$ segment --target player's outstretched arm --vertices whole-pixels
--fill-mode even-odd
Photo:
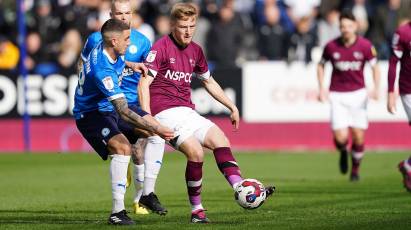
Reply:
[[[378,100],[379,98],[380,80],[380,69],[378,64],[376,62],[372,67],[373,77],[374,87],[371,93],[371,98],[375,100]]]
[[[397,64],[399,60],[399,58],[394,54],[392,54],[389,60],[388,79],[388,90],[387,105],[387,109],[389,113],[394,114],[396,113],[396,96],[394,91],[395,79],[396,81]]]
[[[142,73],[140,74],[147,75],[148,71],[147,67],[143,64],[145,63],[132,62],[126,61],[125,64],[135,72]]]
[[[324,84],[324,65],[323,63],[319,63],[317,67],[317,77],[319,89],[318,100],[321,102],[325,102],[327,99],[327,91]]]
[[[211,77],[207,79],[202,81],[203,85],[209,94],[215,99],[221,103],[231,111],[231,115],[230,116],[234,129],[238,130],[239,126],[239,122],[240,120],[239,113],[238,109],[234,103],[227,97],[222,89],[219,84],[215,81],[213,77],[209,76]]]
[[[111,101],[121,118],[127,122],[128,122],[139,128],[141,128],[157,134],[166,140],[171,140],[174,136],[174,132],[168,128],[161,125],[157,122],[153,122],[154,119],[144,119],[140,116],[128,108],[127,100],[125,98],[121,97],[122,98],[118,98]],[[150,115],[145,115],[148,116],[152,116]]]
[[[138,93],[140,105],[142,109],[143,110],[149,113],[151,113],[150,104],[150,94],[149,87],[152,82],[153,82],[154,78],[154,76],[152,76],[150,71],[148,71],[148,75],[149,76],[140,78],[138,88]]]

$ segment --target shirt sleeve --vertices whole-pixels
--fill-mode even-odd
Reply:
[[[403,45],[401,39],[400,33],[397,31],[398,32],[394,33],[392,40],[391,49],[392,47],[392,52],[398,59],[402,58],[403,52],[404,50]]]
[[[142,55],[145,61],[145,59],[146,59],[148,55],[150,50],[151,50],[151,43],[147,38],[143,40],[145,41],[144,44],[144,51]]]
[[[371,66],[373,66],[377,64],[377,52],[374,46],[370,43],[366,46],[366,48],[364,52],[365,60],[369,62]]]
[[[323,65],[328,61],[332,58],[331,57],[329,50],[330,49],[328,43],[324,48],[320,62],[320,64],[324,64]]]
[[[123,97],[125,97],[122,91],[119,86],[117,74],[112,70],[107,70],[107,69],[97,73],[95,78],[95,82],[99,90],[104,94],[106,98],[110,101]]]
[[[81,52],[81,58],[84,60],[82,61],[86,60],[89,54],[95,46],[101,42],[102,40],[101,33],[99,32],[94,32],[96,33],[92,33],[87,39]]]
[[[152,76],[155,77],[157,76],[157,73],[161,67],[161,65],[163,62],[164,57],[163,59],[164,54],[163,53],[163,49],[157,44],[154,45],[148,53],[144,63],[147,67]]]
[[[201,48],[199,48],[198,54],[198,58],[196,64],[194,68],[194,73],[196,73],[197,78],[199,78],[201,80],[208,80],[210,77],[210,73],[208,68],[208,64],[206,60],[206,58]]]
[[[393,35],[391,47],[391,55],[389,60],[388,75],[388,92],[394,92],[395,84],[397,69],[397,65],[398,61],[402,58],[403,52],[403,47],[401,43],[401,38],[400,34],[397,30],[394,35]]]

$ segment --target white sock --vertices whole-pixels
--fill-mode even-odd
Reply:
[[[143,191],[144,175],[144,164],[139,165],[133,164],[134,168],[133,173],[134,177],[134,184],[136,192],[135,195],[134,199],[134,203],[138,202],[141,196]]]
[[[164,153],[165,143],[163,139],[158,136],[152,136],[147,138],[147,144],[144,153],[145,174],[143,190],[143,195],[147,195],[154,191],[157,177],[161,168],[162,161]]]
[[[238,183],[234,183],[232,186],[234,190],[235,190],[240,183],[241,182],[236,182]]]
[[[112,188],[112,195],[113,199],[112,208],[112,213],[116,213],[121,211],[125,209],[124,200],[124,196],[126,191],[127,173],[128,165],[130,160],[130,156],[126,156],[122,155],[114,154],[111,161],[110,166],[110,172]]]
[[[357,152],[353,151],[352,153],[352,157],[356,160],[358,161],[362,160],[363,156],[364,156],[364,152]]]
[[[405,160],[404,161],[404,168],[405,168],[407,172],[411,172],[411,166],[408,162],[408,159],[407,159]]]
[[[203,204],[199,204],[197,205],[191,205],[192,212],[194,212],[198,210],[204,210],[203,206],[201,205]]]

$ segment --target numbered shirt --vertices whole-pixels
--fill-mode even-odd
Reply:
[[[376,52],[370,41],[362,37],[358,36],[356,41],[349,47],[345,47],[340,37],[331,41],[325,46],[321,62],[323,64],[327,61],[331,62],[333,67],[330,87],[330,91],[345,92],[354,91],[365,87],[364,76],[363,72],[365,63],[368,62],[372,65],[377,64]]]
[[[166,109],[181,106],[189,107],[194,109],[194,105],[191,100],[191,82],[194,76],[202,80],[207,80],[210,76],[205,56],[200,46],[193,42],[191,42],[187,47],[180,47],[170,34],[158,40],[153,46],[146,59],[145,63],[151,73],[155,77],[150,87],[150,105],[152,114],[154,115]]]
[[[103,111],[115,111],[110,101],[121,97],[125,97],[119,86],[119,80],[121,77],[125,64],[124,57],[120,56],[115,60],[111,59],[109,55],[104,51],[102,43],[99,43],[90,53],[87,58],[83,61],[83,65],[79,74],[79,78],[75,93],[74,106],[73,112],[76,119],[82,118],[82,114],[88,112],[96,110]]]
[[[392,44],[392,54],[396,60],[400,60],[399,88],[401,94],[411,94],[411,22],[406,24],[399,27],[396,31],[393,37]],[[390,61],[390,68],[389,73],[393,75],[388,77],[394,80],[388,82],[389,91],[393,91],[394,87],[396,71],[396,67],[397,61],[395,63],[391,63],[391,58]],[[392,68],[394,71],[390,71]]]
[[[135,29],[131,29],[130,38],[130,44],[126,51],[125,58],[126,61],[133,62],[142,63],[146,58],[151,47],[150,41],[142,34]],[[137,88],[140,77],[140,73],[135,72],[130,68],[126,66],[123,71],[122,79],[120,79],[120,87],[125,95],[127,100],[129,104],[139,104],[138,97]],[[89,54],[92,49],[98,44],[102,42],[102,37],[101,32],[94,32],[88,37],[84,47],[81,53],[82,60],[85,60]]]

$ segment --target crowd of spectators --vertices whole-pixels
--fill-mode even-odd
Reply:
[[[410,0],[193,0],[201,13],[198,21],[196,34],[194,40],[202,46],[212,68],[238,68],[246,60],[274,60],[311,62],[329,40],[339,36],[338,17],[342,9],[351,9],[358,20],[360,34],[371,40],[377,49],[380,59],[388,59],[390,52],[389,45],[396,27],[411,15]],[[110,17],[111,0],[24,0],[25,20],[27,31],[26,41],[27,57],[24,63],[30,73],[36,73],[46,75],[57,72],[64,74],[74,73],[76,62],[83,44],[90,33],[98,30],[104,21]],[[134,13],[132,26],[144,34],[153,42],[160,37],[169,33],[169,10],[176,0],[131,0]],[[16,0],[0,0],[0,69],[12,69],[16,67],[19,54],[17,47]]]

